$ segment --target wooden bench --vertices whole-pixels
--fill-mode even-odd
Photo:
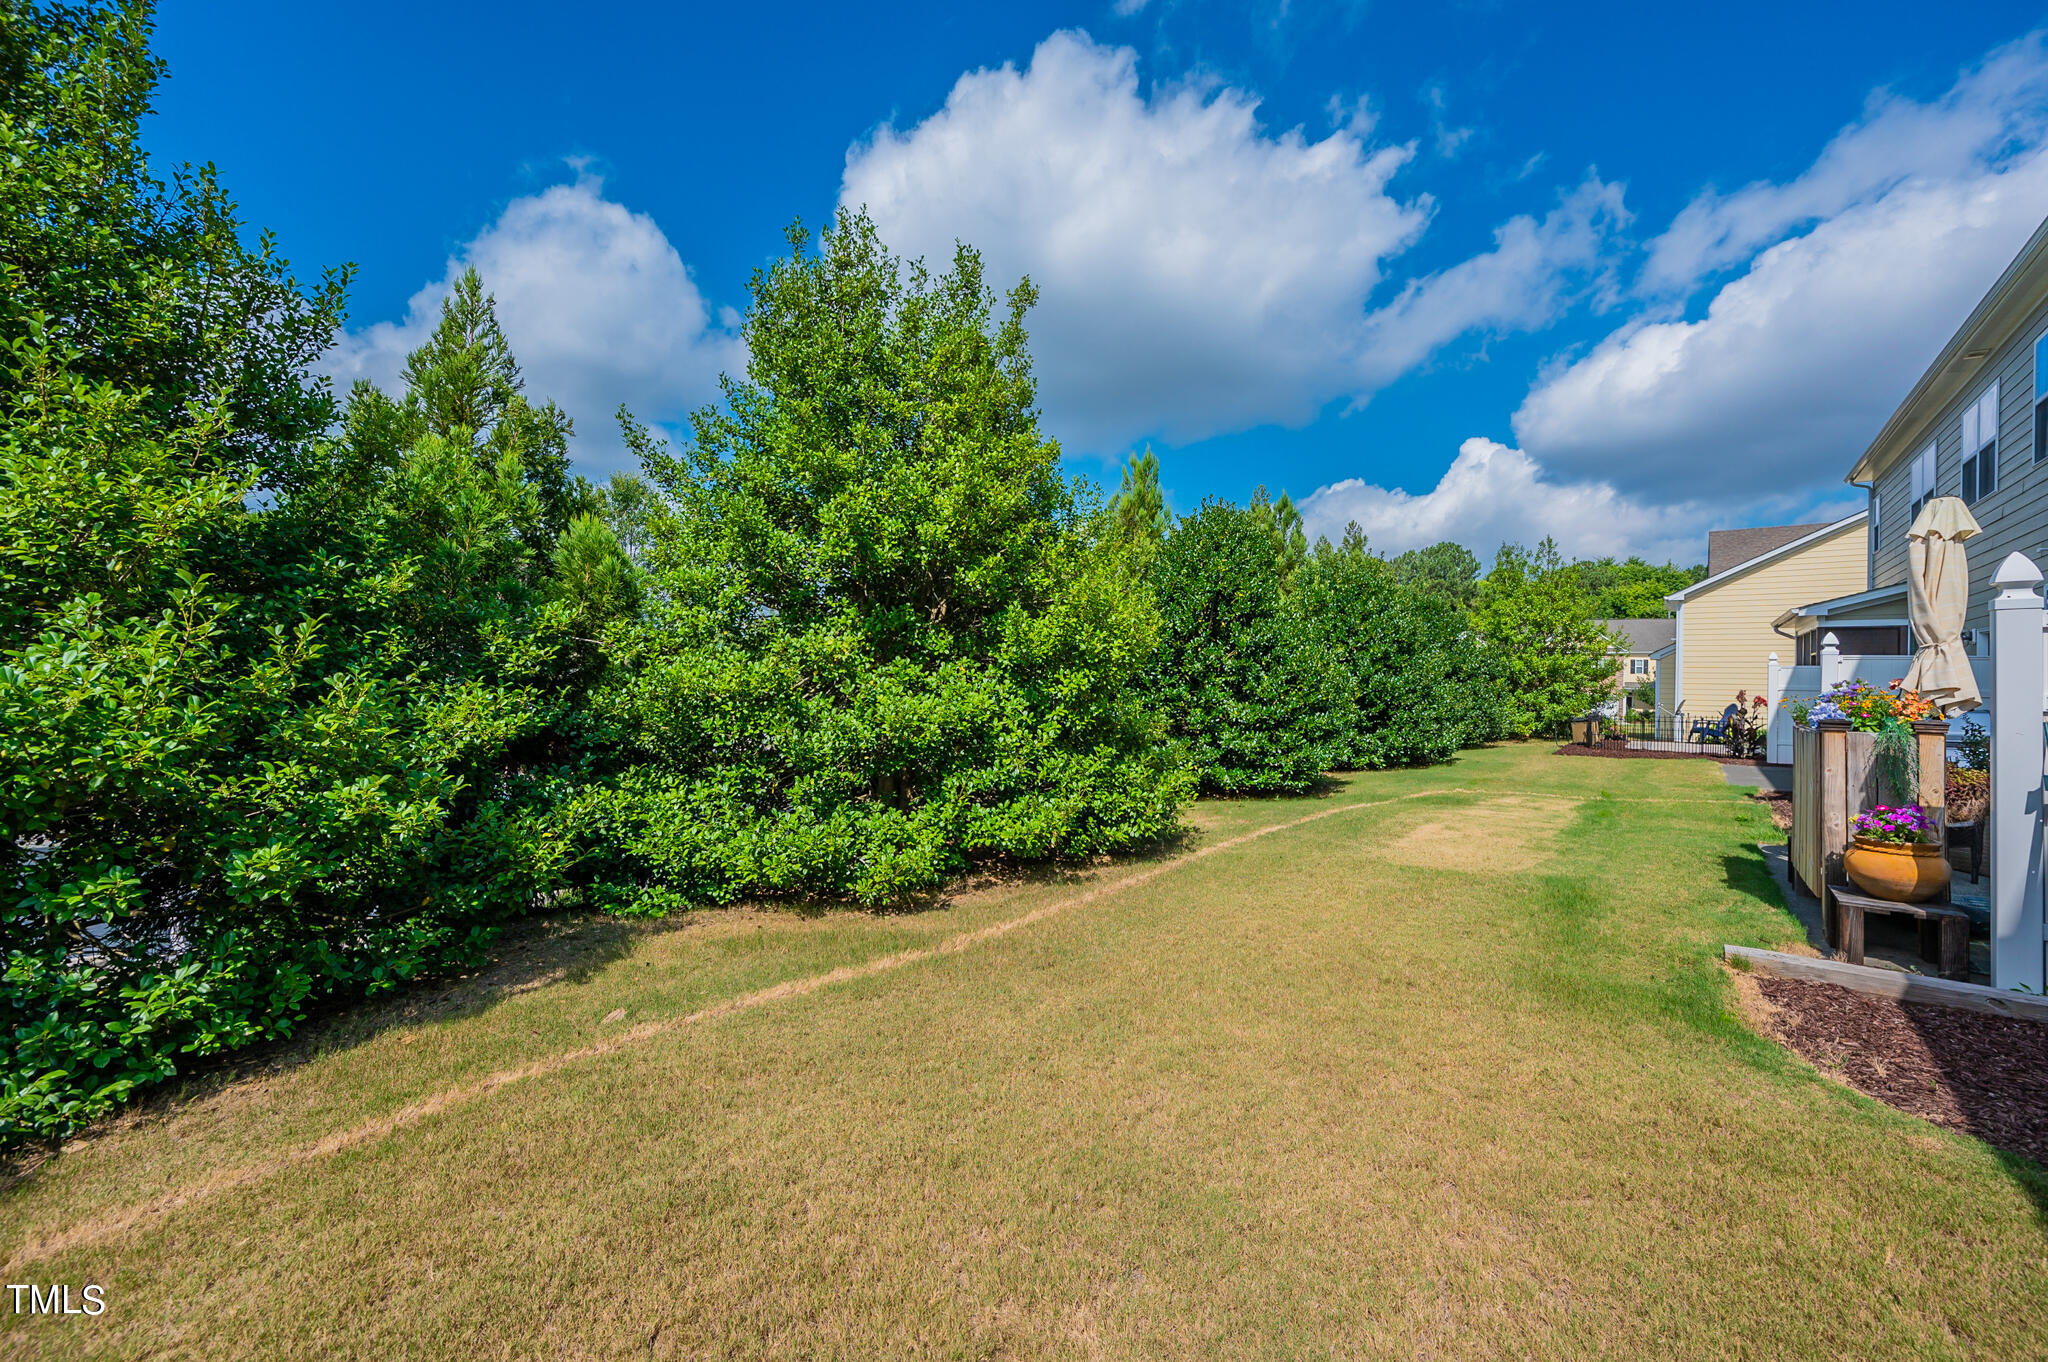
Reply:
[[[1829,923],[1831,940],[1849,964],[1863,964],[1865,944],[1865,916],[1870,913],[1904,915],[1919,919],[1919,954],[1924,961],[1937,962],[1941,978],[1968,980],[1969,915],[1951,904],[1933,903],[1907,904],[1861,895],[1845,885],[1831,885],[1834,910]]]

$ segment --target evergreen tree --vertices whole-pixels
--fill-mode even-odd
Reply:
[[[1224,794],[1302,792],[1340,758],[1351,704],[1351,678],[1320,643],[1307,616],[1287,596],[1271,515],[1212,501],[1178,523],[1152,573],[1166,627],[1157,683],[1172,735],[1189,746],[1206,788]]]
[[[1477,594],[1480,562],[1467,548],[1453,541],[1442,541],[1425,548],[1406,551],[1391,560],[1396,580],[1409,587],[1434,595],[1459,609],[1469,608]]]
[[[465,270],[441,305],[441,316],[427,341],[409,356],[404,371],[405,397],[397,403],[366,382],[359,382],[351,395],[347,421],[359,445],[382,442],[373,452],[387,459],[432,437],[468,453],[480,467],[494,470],[506,457],[515,460],[521,476],[537,493],[540,514],[533,528],[538,549],[551,544],[578,508],[569,473],[570,419],[550,401],[536,406],[524,396],[522,376],[495,315],[495,303],[474,267]]]
[[[1347,534],[1344,549],[1322,542],[1296,579],[1295,594],[1326,652],[1341,662],[1351,682],[1351,700],[1338,753],[1340,767],[1365,768],[1426,764],[1450,759],[1462,747],[1501,736],[1501,718],[1497,682],[1488,654],[1470,630],[1464,613],[1438,596],[1399,584],[1387,564],[1365,553],[1361,535]]]
[[[1157,547],[1171,531],[1173,518],[1166,506],[1159,482],[1158,458],[1148,446],[1142,455],[1130,455],[1125,465],[1119,490],[1109,501],[1109,513],[1117,532],[1126,542]]]
[[[963,246],[939,277],[887,253],[866,217],[841,214],[814,256],[795,227],[789,256],[753,280],[746,377],[726,379],[724,408],[700,410],[678,455],[639,440],[649,477],[668,502],[654,526],[646,620],[624,627],[602,710],[627,741],[629,769],[580,805],[601,899],[640,910],[756,894],[844,894],[879,902],[926,890],[975,861],[1092,854],[1136,846],[1173,827],[1192,782],[1136,682],[1156,647],[1159,619],[1125,546],[1087,533],[1096,513],[1058,473],[1058,448],[1038,431],[1024,315],[1035,296],[1026,280],[999,313],[976,253]]]
[[[1271,540],[1278,561],[1283,587],[1291,582],[1296,572],[1308,557],[1309,548],[1300,514],[1284,489],[1277,503],[1272,501],[1265,487],[1261,485],[1254,490],[1248,512]]]
[[[563,703],[560,635],[571,605],[535,603],[541,498],[513,449],[456,438],[459,421],[402,429],[427,397],[352,407],[339,439],[329,390],[307,370],[340,321],[340,279],[301,290],[265,237],[246,247],[232,207],[206,172],[155,182],[136,140],[157,76],[146,4],[0,7],[0,367],[0,882],[0,1027],[10,1044],[0,1075],[0,1143],[66,1132],[195,1061],[290,1032],[320,1001],[362,995],[475,956],[492,923],[560,881],[559,843],[546,834],[555,706]],[[420,388],[461,389],[433,363],[419,370]]]

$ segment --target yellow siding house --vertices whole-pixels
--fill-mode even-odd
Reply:
[[[1717,717],[1741,690],[1752,697],[1767,689],[1769,655],[1776,651],[1788,666],[1793,660],[1793,640],[1775,630],[1773,623],[1798,604],[1863,590],[1868,580],[1867,512],[1861,511],[1833,523],[1762,527],[1709,534],[1709,576],[1665,599],[1676,613],[1675,638],[1657,657],[1658,709],[1703,718]]]

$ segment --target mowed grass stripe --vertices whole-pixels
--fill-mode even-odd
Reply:
[[[37,1320],[6,1340],[38,1356],[371,1357],[1224,1357],[1399,1356],[1916,1357],[2041,1355],[2048,1312],[2040,1174],[1820,1080],[1732,1018],[1716,958],[1722,940],[1767,943],[1796,928],[1757,878],[1768,821],[1704,763],[1590,763],[1507,747],[1470,755],[1435,781],[1442,799],[1372,802],[1364,816],[1262,838],[1125,890],[1111,912],[1061,912],[920,967],[852,978],[797,1007],[757,1007],[479,1097],[457,1118],[420,1124],[35,1266],[47,1277],[108,1280],[113,1308],[94,1333]],[[1274,823],[1274,806],[1228,803],[1198,811],[1219,841]],[[1455,807],[1470,813],[1467,863],[1442,866],[1455,837],[1410,838]],[[1343,799],[1415,792],[1430,782],[1408,772],[1359,777]],[[1516,820],[1536,793],[1563,797],[1569,819]]]
[[[508,1086],[551,1075],[565,1068],[633,1047],[667,1034],[772,1003],[802,997],[831,986],[886,973],[939,956],[958,953],[1059,914],[1129,890],[1178,869],[1261,838],[1300,828],[1335,816],[1389,804],[1472,792],[1456,788],[1413,792],[1386,799],[1349,802],[1229,837],[1017,916],[952,936],[931,947],[914,948],[755,990],[684,1015],[642,1023],[599,1042],[561,1052],[440,1091],[382,1117],[334,1133],[273,1158],[216,1173],[203,1180],[144,1202],[28,1240],[13,1252],[3,1267],[14,1274],[36,1260],[122,1234],[197,1201],[254,1186],[293,1165],[330,1158],[461,1106]]]

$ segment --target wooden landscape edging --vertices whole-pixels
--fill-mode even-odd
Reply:
[[[1736,968],[1768,976],[1830,984],[1897,1001],[1947,1006],[2024,1020],[2048,1023],[2048,997],[1996,990],[1988,987],[1928,976],[1732,945],[1724,945],[1724,959]]]

